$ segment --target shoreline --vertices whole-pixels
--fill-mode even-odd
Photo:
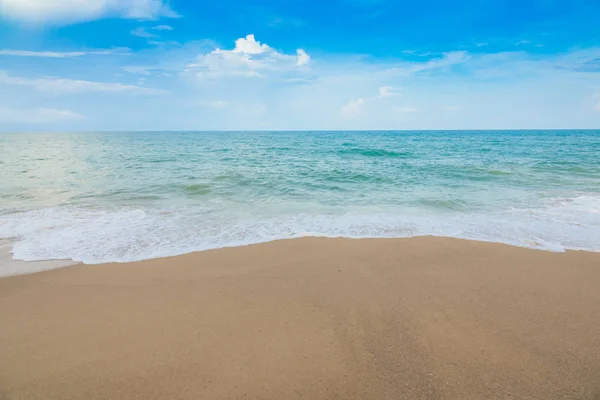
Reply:
[[[404,237],[356,237],[315,235],[315,236],[308,235],[299,237],[285,238],[279,238],[260,242],[244,244],[235,244],[201,250],[194,250],[184,253],[131,261],[112,261],[97,263],[89,263],[67,259],[55,259],[27,261],[13,259],[11,249],[16,240],[0,239],[0,278],[29,275],[68,267],[85,266],[98,266],[114,264],[120,265],[140,263],[157,260],[173,259],[194,254],[257,246],[273,243],[302,240],[326,240],[371,241],[408,240],[417,239],[450,240],[490,244],[548,253],[583,253],[600,254],[600,250],[596,251],[581,249],[572,249],[566,248],[560,251],[549,248],[535,247],[536,242],[531,246],[520,245],[497,241],[473,239],[450,236],[419,235]],[[26,272],[18,272],[22,269]]]
[[[340,239],[306,238],[200,252],[126,264],[81,265],[0,279],[0,312],[4,323],[0,339],[0,399],[51,399],[74,398],[99,399],[131,398],[226,399],[362,399],[415,398],[458,399],[500,398],[596,399],[600,392],[600,253],[580,252],[550,253],[505,245],[445,238],[423,237],[404,239]]]
[[[72,260],[60,260],[60,259],[36,261],[25,261],[12,259],[12,247],[15,242],[7,239],[0,239],[0,279],[7,277],[16,276],[35,274],[41,272],[54,270],[80,264],[82,264]]]

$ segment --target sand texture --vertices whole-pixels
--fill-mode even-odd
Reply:
[[[585,399],[600,400],[600,253],[573,252],[552,253],[479,242],[437,238],[364,240],[305,238],[127,264],[81,265],[34,274],[0,279],[0,399],[80,400],[155,399],[391,399]]]

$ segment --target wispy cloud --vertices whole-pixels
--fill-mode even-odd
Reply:
[[[29,124],[48,124],[85,119],[85,116],[82,115],[69,110],[61,110],[49,108],[27,109],[22,109],[4,108],[0,107],[0,122],[6,123]]]
[[[352,100],[342,106],[341,113],[344,118],[352,118],[365,113],[365,110],[368,105],[375,103],[384,103],[387,99],[398,96],[400,95],[399,88],[391,86],[381,86],[378,90],[378,95],[369,97]]]
[[[579,71],[600,73],[600,47],[593,47],[595,48],[583,49],[569,52],[558,56],[554,64],[557,68],[574,70]]]
[[[516,42],[515,43],[516,46],[528,45],[532,43],[531,40],[523,39],[521,40],[519,40]]]
[[[219,109],[224,108],[230,105],[231,104],[227,101],[221,100],[212,100],[208,101],[204,101],[200,102],[200,106],[202,107],[215,109]]]
[[[399,95],[398,91],[399,89],[392,86],[383,86],[379,88],[379,93],[378,98],[381,99],[390,97],[394,97]]]
[[[168,25],[159,25],[152,27],[139,27],[131,31],[132,35],[144,38],[155,38],[160,36],[156,33],[150,31],[171,31],[175,29]]]
[[[150,75],[152,69],[151,67],[139,66],[125,66],[121,68],[123,69],[123,70],[129,73],[141,75],[146,75],[144,76]]]
[[[415,113],[419,111],[419,109],[415,107],[405,106],[403,107],[398,108],[398,112],[405,114],[410,114]]]
[[[129,48],[115,48],[117,49],[103,50],[81,51],[66,52],[52,51],[36,51],[20,50],[0,49],[0,56],[30,57],[53,58],[72,58],[90,55],[131,55]]]
[[[125,18],[152,20],[162,17],[178,17],[179,15],[172,10],[164,0],[79,0],[61,1],[39,0],[0,0],[0,14],[13,19],[36,23],[67,24],[93,20],[109,16]]]
[[[359,99],[352,100],[342,106],[341,113],[343,117],[348,118],[353,118],[359,115],[364,113],[365,109],[365,105],[366,103],[364,99],[358,98]]]
[[[442,53],[441,56],[435,56],[430,58],[426,61],[401,61],[387,69],[387,73],[391,75],[402,76],[406,77],[421,73],[438,70],[449,69],[457,65],[467,62],[472,57],[465,51],[449,51],[451,52]],[[418,56],[427,57],[431,55],[427,53],[422,54]]]
[[[218,49],[215,43],[165,44],[158,48],[145,48],[125,59],[105,58],[86,75],[79,61],[76,69],[64,69],[60,76],[31,75],[32,71],[0,73],[0,96],[5,105],[20,107],[45,105],[45,94],[87,93],[82,95],[55,97],[54,108],[76,110],[88,116],[87,127],[142,129],[157,126],[168,128],[262,129],[266,127],[288,129],[459,129],[596,126],[600,119],[600,97],[590,97],[600,89],[600,48],[587,48],[552,54],[535,52],[531,46],[514,47],[514,40],[510,41],[510,52],[494,52],[498,45],[477,48],[471,43],[472,52],[458,51],[407,54],[398,52],[395,59],[355,55],[321,54],[317,62],[300,49],[281,51],[251,35],[238,39],[235,44]],[[138,103],[133,117],[125,111],[132,96],[116,95],[100,96],[96,93],[160,94],[164,92],[146,87],[167,88],[178,96],[148,96]],[[102,115],[114,116],[113,120],[104,122]],[[116,77],[118,70],[130,73]],[[125,66],[121,61],[129,61],[131,65]],[[69,77],[69,70],[78,73]]]
[[[55,93],[105,92],[129,92],[143,94],[161,94],[166,92],[161,90],[146,88],[138,86],[115,83],[96,82],[90,81],[51,77],[34,78],[16,77],[11,76],[4,72],[0,72],[0,84],[18,86],[28,86],[40,91]]]
[[[277,17],[277,16],[271,18],[268,23],[268,26],[273,27],[291,26],[294,27],[301,27],[305,25],[305,21],[295,18]]]
[[[452,66],[466,62],[470,57],[466,51],[453,51],[442,54],[444,55],[440,58],[435,58],[423,63],[415,63],[410,70],[413,72],[420,72],[428,70],[437,69],[445,67]]]

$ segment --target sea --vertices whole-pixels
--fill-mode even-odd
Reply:
[[[600,130],[540,130],[536,131],[366,131],[284,132],[93,132],[71,133],[0,133],[0,239],[10,241],[14,260],[72,260],[89,264],[143,260],[198,251],[300,237],[397,238],[427,235],[479,240],[552,251],[579,250],[600,251]]]

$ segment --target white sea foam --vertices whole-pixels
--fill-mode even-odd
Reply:
[[[161,208],[124,208],[99,210],[79,207],[54,207],[0,216],[0,238],[14,240],[13,255],[15,260],[31,261],[61,259],[93,264],[109,262],[125,262],[183,254],[188,252],[265,242],[280,239],[310,236],[361,238],[384,238],[428,235],[452,237],[497,242],[552,251],[577,250],[600,251],[600,195],[582,195],[570,198],[554,198],[532,208],[508,208],[496,211],[462,212],[433,212],[422,209],[399,209],[393,212],[379,213],[357,209],[347,210],[343,213],[295,212],[289,211],[270,216],[253,216],[247,213],[198,211],[195,207]],[[0,275],[14,274],[15,271],[0,271]],[[22,273],[33,272],[24,267]]]

